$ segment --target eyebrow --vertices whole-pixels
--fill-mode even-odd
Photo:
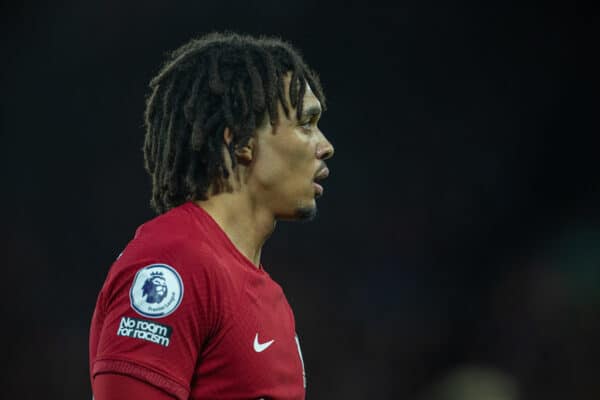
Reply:
[[[309,117],[320,116],[322,112],[322,110],[320,106],[314,105],[306,109],[304,109],[301,117],[304,119]]]

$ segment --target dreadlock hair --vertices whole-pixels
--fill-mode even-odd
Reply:
[[[300,54],[289,44],[277,38],[255,37],[230,33],[212,33],[190,41],[172,52],[158,73],[149,83],[151,91],[146,101],[144,154],[145,168],[152,180],[151,206],[159,214],[190,200],[206,200],[212,187],[213,194],[230,189],[226,182],[229,176],[223,153],[224,140],[223,133],[227,126],[234,137],[227,149],[234,167],[236,166],[235,149],[246,144],[267,116],[276,124],[278,120],[278,101],[288,118],[290,111],[284,88],[284,75],[290,72],[289,103],[300,119],[307,83],[325,110],[325,97],[317,76],[304,62]]]

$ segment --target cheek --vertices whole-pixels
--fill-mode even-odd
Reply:
[[[310,194],[312,189],[311,181],[314,173],[315,165],[315,145],[309,137],[292,129],[282,129],[273,136],[264,136],[258,141],[257,151],[252,173],[254,179],[261,191],[265,190],[274,196],[287,198],[290,196],[294,198]]]
[[[255,175],[262,185],[268,187],[286,185],[301,177],[306,174],[306,168],[310,165],[304,151],[300,151],[301,149],[275,148],[263,151],[256,162],[254,170]]]
[[[262,187],[269,188],[274,186],[282,180],[286,178],[285,174],[288,169],[286,165],[286,159],[277,154],[270,152],[261,154],[254,166],[253,174]]]

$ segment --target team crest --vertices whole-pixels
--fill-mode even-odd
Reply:
[[[175,269],[168,265],[164,264],[152,264],[141,269],[137,273],[133,281],[130,292],[131,306],[136,312],[146,317],[153,318],[159,318],[164,317],[174,312],[181,302],[183,295],[183,284],[181,278]]]

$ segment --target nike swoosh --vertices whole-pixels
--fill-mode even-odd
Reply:
[[[255,337],[253,345],[255,352],[259,353],[265,350],[274,343],[274,340],[271,340],[267,342],[261,344],[258,340],[258,332]]]

